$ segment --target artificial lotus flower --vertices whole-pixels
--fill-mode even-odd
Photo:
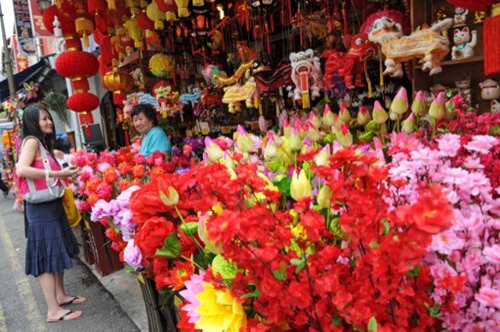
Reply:
[[[405,132],[408,134],[410,134],[414,133],[416,128],[415,123],[415,114],[412,112],[404,121],[403,119],[401,131]]]
[[[214,331],[227,332],[238,332],[247,325],[247,320],[245,312],[239,300],[235,297],[226,289],[215,288],[211,283],[203,282],[204,291],[195,295],[200,304],[194,311],[200,315],[195,325],[195,328],[205,331],[216,332]]]
[[[204,244],[204,248],[210,252],[215,254],[219,254],[223,252],[221,244],[217,245],[212,241],[208,238],[207,229],[206,225],[212,213],[213,212],[208,212],[202,215],[199,215],[198,224],[198,235],[201,240]],[[216,204],[213,209],[214,212],[218,214],[222,213],[222,208]]]
[[[427,110],[424,93],[423,91],[418,91],[415,96],[411,107],[412,112],[417,116],[420,117],[426,116]]]
[[[327,166],[331,163],[330,162],[329,158],[331,154],[330,151],[330,145],[328,144],[326,144],[319,152],[314,158],[314,161],[317,166]]]
[[[319,128],[321,125],[321,120],[314,112],[310,112],[309,114],[308,121],[309,121],[317,128]]]
[[[377,99],[374,103],[374,106],[372,114],[373,119],[378,125],[385,123],[388,119],[388,115],[387,113],[381,105],[379,101]]]
[[[349,111],[345,104],[343,103],[340,104],[339,118],[338,118],[341,122],[345,124],[349,124],[351,120],[351,116]]]
[[[313,142],[317,142],[321,137],[321,135],[319,131],[317,126],[311,121],[308,121],[306,124],[307,134],[306,134],[309,139]]]
[[[324,208],[330,208],[331,206],[331,201],[330,201],[332,194],[332,190],[330,186],[326,185],[324,185],[320,190],[317,197],[317,203],[319,207]]]
[[[235,167],[235,163],[231,156],[230,152],[228,151],[224,151],[224,155],[221,161],[221,163],[225,165],[228,169],[234,169]]]
[[[402,115],[407,111],[409,106],[408,102],[408,98],[406,89],[404,87],[400,87],[400,88],[397,93],[391,104],[389,109],[390,113],[394,113],[398,115]]]
[[[306,135],[307,132],[305,127],[300,119],[297,118],[295,121],[294,128],[295,128],[297,133],[301,139],[304,139]]]
[[[296,201],[298,201],[306,197],[311,197],[312,193],[312,187],[310,182],[306,175],[304,170],[302,169],[297,176],[297,170],[294,170],[290,186],[290,193],[292,198]]]
[[[290,144],[290,150],[293,151],[300,151],[302,147],[303,143],[302,140],[296,130],[295,127],[292,127],[290,135],[289,146]]]
[[[222,158],[224,153],[220,146],[215,143],[210,137],[206,136],[205,139],[205,151],[210,162],[216,162]]]
[[[238,124],[237,129],[237,130],[235,134],[237,136],[236,141],[237,139],[237,145],[239,150],[244,153],[246,152],[250,152],[253,148],[254,146],[253,141],[249,134],[246,131],[243,126],[239,125]]]
[[[279,125],[280,127],[284,127],[286,125],[284,124],[288,122],[288,112],[286,111],[282,111],[279,116]]]
[[[282,146],[284,144],[284,140],[281,136],[277,135],[274,135],[274,141],[276,145],[278,148]]]
[[[340,144],[344,147],[348,147],[352,145],[353,143],[353,137],[351,133],[347,124],[343,124],[340,129],[336,133],[336,137]]]
[[[364,106],[360,106],[358,112],[357,117],[357,121],[360,126],[363,126],[369,123],[371,119],[371,115],[367,108]]]
[[[428,111],[429,117],[430,117],[438,121],[444,118],[446,112],[444,92],[440,92],[436,98],[434,98],[429,108],[429,113]]]
[[[303,140],[303,142],[302,147],[300,152],[301,154],[309,152],[312,148],[312,144],[311,140],[307,137],[306,136]]]
[[[274,135],[273,133],[268,133],[268,137],[264,152],[264,156],[265,160],[270,160],[276,157],[278,153],[277,147],[275,142]]]
[[[169,191],[167,193],[160,190],[159,192],[159,196],[162,201],[165,205],[170,206],[178,204],[179,199],[179,195],[177,191],[171,186],[169,186],[167,190]]]
[[[325,104],[324,111],[322,119],[322,122],[325,127],[332,127],[335,123],[335,119],[334,114],[328,104]]]
[[[291,128],[292,128],[288,121],[289,120],[285,120],[282,127],[283,129],[283,133],[284,137],[289,138],[291,134]]]

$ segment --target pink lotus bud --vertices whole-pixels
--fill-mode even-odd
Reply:
[[[424,93],[423,91],[418,91],[415,96],[413,102],[411,106],[412,113],[419,117],[422,117],[426,115],[427,111],[427,110]]]
[[[321,124],[321,120],[320,119],[314,112],[310,112],[309,114],[308,121],[309,121],[314,124],[315,127],[318,128],[319,128]]]
[[[285,120],[283,124],[283,133],[285,137],[289,138],[291,133],[291,127],[288,121],[289,120]]]
[[[378,100],[377,99],[374,103],[374,107],[372,116],[373,116],[374,121],[378,124],[381,124],[386,122],[388,118],[388,114],[387,113],[383,108]]]
[[[246,131],[243,126],[239,125],[237,127],[237,143],[238,149],[242,152],[248,152],[252,150],[254,146],[252,138],[249,135]]]
[[[311,139],[309,140],[313,142],[314,142],[318,141],[321,137],[321,135],[318,129],[312,122],[308,121],[306,124],[307,133],[306,134],[307,138]]]
[[[386,110],[389,110],[391,106],[392,102],[392,101],[391,97],[386,95],[384,98],[384,105]]]
[[[429,108],[429,116],[434,119],[439,121],[440,120],[445,116],[446,111],[444,99],[445,99],[444,92],[440,92],[437,97],[436,99],[435,97]]]
[[[289,144],[291,151],[300,151],[302,147],[303,143],[302,140],[298,134],[296,129],[293,126],[291,129]]]
[[[337,139],[342,146],[344,147],[348,147],[352,145],[353,143],[353,139],[352,135],[349,130],[349,126],[347,124],[343,124],[340,129],[336,134]]]
[[[296,129],[297,133],[302,140],[306,135],[306,131],[305,127],[301,121],[301,120],[297,118],[295,121],[295,125],[294,128]]]
[[[408,118],[403,121],[401,130],[404,132],[408,133],[406,134],[411,134],[415,132],[416,129],[415,124],[415,115],[412,111],[408,117]]]
[[[334,114],[331,110],[330,106],[327,104],[325,104],[325,106],[322,121],[324,126],[326,127],[330,127],[334,125],[335,121]]]
[[[325,166],[329,165],[330,161],[329,162],[330,152],[330,145],[328,144],[324,146],[320,151],[314,158],[314,162],[315,162],[317,166]]]
[[[207,153],[208,159],[212,162],[216,162],[222,158],[224,153],[223,152],[223,151],[210,137],[206,136],[205,139],[205,152]]]
[[[339,114],[339,119],[342,123],[349,124],[351,120],[350,112],[349,111],[343,102],[342,104],[341,102]]]
[[[366,106],[360,106],[358,112],[357,117],[357,121],[359,125],[363,126],[367,124],[371,119],[371,115]]]
[[[402,115],[408,110],[408,98],[406,89],[404,87],[400,87],[397,94],[396,95],[390,106],[390,112],[395,114]]]
[[[274,135],[272,134],[268,134],[268,138],[264,152],[264,156],[265,160],[270,160],[276,157],[278,152],[277,149],[277,147],[275,143]]]

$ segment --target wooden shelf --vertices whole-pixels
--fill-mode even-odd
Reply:
[[[476,56],[467,59],[459,60],[446,60],[441,62],[441,66],[443,67],[448,66],[452,66],[471,63],[476,63],[484,61],[484,57],[482,56]],[[417,69],[421,69],[422,68],[422,64],[418,63],[420,64],[415,65],[416,70]]]

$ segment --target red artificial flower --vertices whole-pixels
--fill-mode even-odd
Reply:
[[[107,184],[111,184],[117,180],[118,178],[118,176],[115,169],[113,167],[109,167],[104,171],[103,176],[104,180]]]
[[[157,287],[158,289],[165,288],[171,288],[175,291],[179,290],[184,288],[184,282],[190,279],[192,274],[194,273],[194,268],[191,262],[176,260],[173,268],[168,271],[168,276],[161,278],[156,278]]]
[[[132,167],[132,174],[134,178],[142,178],[144,175],[146,171],[143,165],[139,164]]]
[[[431,234],[437,234],[451,227],[455,219],[452,207],[439,186],[431,186],[426,193],[421,194],[418,201],[413,205],[409,207],[405,207],[396,212],[399,218],[410,224],[414,224],[421,231]]]
[[[125,179],[121,179],[118,184],[118,188],[119,192],[122,192],[129,188],[131,185],[132,184]]]
[[[180,318],[179,323],[178,321],[177,328],[178,328],[183,332],[201,332],[201,330],[197,329],[196,329],[194,324],[189,322],[189,318],[186,311],[182,310],[182,307],[186,304],[182,304],[179,308],[180,310],[178,311]]]
[[[118,172],[119,170],[120,174],[125,175],[131,172],[132,167],[129,163],[129,162],[124,161],[124,162],[119,163],[118,168]]]
[[[134,243],[138,246],[144,258],[152,258],[155,256],[156,250],[162,248],[166,238],[176,230],[172,222],[168,221],[163,217],[153,216],[146,221],[138,230],[134,238]]]

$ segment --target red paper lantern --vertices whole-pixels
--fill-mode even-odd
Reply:
[[[67,104],[68,108],[78,113],[83,112],[89,112],[95,109],[99,106],[99,98],[94,94],[86,92],[81,92],[71,95],[67,100]]]
[[[52,34],[54,34],[54,28],[53,23],[56,15],[60,23],[60,27],[62,31],[63,35],[69,35],[76,34],[76,28],[74,23],[76,18],[72,18],[66,15],[62,14],[58,9],[56,5],[49,6],[44,12],[42,18],[45,28]]]
[[[144,30],[153,30],[155,29],[154,22],[143,12],[141,12],[137,17],[137,22],[139,27]]]
[[[107,8],[106,4],[104,0],[87,0],[87,9],[90,14],[93,14],[97,12],[105,12]]]
[[[173,12],[177,13],[177,8],[178,8],[174,0],[156,0],[156,3],[159,9],[163,12]]]
[[[55,69],[61,76],[70,78],[75,77],[90,77],[94,75],[98,72],[99,68],[99,64],[96,57],[89,53],[81,51],[74,51],[70,52],[65,52],[58,56],[55,62]]]

